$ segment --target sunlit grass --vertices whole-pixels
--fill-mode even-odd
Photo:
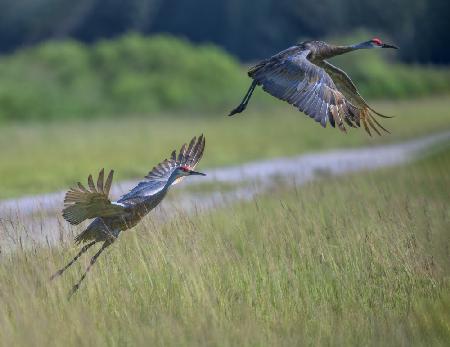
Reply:
[[[251,104],[247,113],[230,118],[225,116],[226,112],[208,117],[197,117],[189,115],[148,117],[124,117],[120,119],[112,119],[59,123],[6,125],[0,128],[0,198],[45,192],[63,189],[79,180],[84,180],[89,173],[94,173],[103,167],[116,169],[116,180],[141,177],[157,163],[193,136],[203,132],[207,139],[207,147],[201,168],[236,164],[255,159],[293,155],[307,151],[385,143],[450,129],[450,98],[443,97],[418,101],[382,102],[373,105],[382,113],[396,117],[382,121],[393,134],[382,137],[368,137],[363,130],[350,130],[346,136],[335,129],[322,129],[314,122],[288,105],[280,102],[276,108],[265,110]],[[263,92],[257,92],[255,98],[264,98]]]
[[[325,179],[302,187],[280,186],[270,194],[204,215],[177,215],[160,229],[149,217],[133,231],[124,232],[119,239],[101,258],[71,302],[66,300],[67,291],[87,264],[88,256],[56,282],[48,282],[48,276],[77,251],[74,247],[50,250],[39,246],[35,249],[2,256],[0,266],[0,336],[4,345],[174,345],[260,346],[325,345],[372,345],[376,346],[445,345],[450,339],[449,321],[450,299],[450,240],[448,236],[449,221],[450,153],[447,148],[427,159],[402,167]]]

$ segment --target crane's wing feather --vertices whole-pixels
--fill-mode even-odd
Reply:
[[[111,170],[105,182],[104,179],[104,169],[102,169],[99,174],[96,184],[95,185],[91,174],[88,178],[88,188],[86,188],[79,182],[77,187],[72,188],[66,193],[64,201],[63,217],[71,224],[76,225],[87,219],[98,217],[104,217],[117,215],[124,212],[124,207],[118,204],[112,203],[109,198],[109,192],[111,187],[114,171]]]
[[[347,73],[337,67],[333,65],[327,61],[320,61],[316,63],[316,64],[325,70],[330,76],[334,82],[336,86],[349,101],[358,108],[359,112],[363,121],[363,123],[368,122],[371,126],[370,121],[372,121],[382,129],[387,132],[390,132],[382,126],[377,121],[372,115],[370,111],[381,117],[386,118],[393,118],[379,113],[369,106],[357,89],[355,85]],[[366,119],[365,116],[369,118],[370,119]],[[376,127],[374,130],[377,131]]]
[[[343,92],[338,89],[334,81],[324,69],[308,60],[310,51],[299,46],[294,46],[251,68],[248,74],[268,93],[293,105],[325,127],[328,121],[333,127],[337,125],[340,130],[346,131],[344,122],[351,127],[359,126],[362,119],[366,130],[370,134],[367,123],[379,133],[370,117],[369,109],[361,110],[348,99]],[[350,87],[354,86],[352,82]]]
[[[141,182],[128,193],[121,197],[118,201],[120,203],[138,203],[162,190],[166,184],[174,170],[178,167],[185,166],[191,169],[194,169],[202,157],[205,145],[205,139],[202,134],[198,138],[194,137],[189,144],[183,144],[177,156],[175,149],[171,154],[170,158],[164,160],[153,168]],[[178,178],[173,184],[180,182],[183,178]]]

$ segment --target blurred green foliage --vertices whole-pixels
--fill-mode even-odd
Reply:
[[[0,119],[48,119],[92,116],[150,112],[165,110],[180,110],[191,111],[195,109],[204,111],[233,104],[238,101],[248,82],[239,64],[229,55],[215,46],[205,45],[195,47],[186,41],[167,36],[157,36],[150,38],[145,38],[136,34],[130,34],[113,41],[103,41],[89,47],[73,41],[59,42],[48,42],[3,58],[0,62]]]
[[[450,41],[450,28],[448,18],[450,11],[450,2],[446,0],[325,0],[318,1],[302,0],[129,0],[84,0],[80,1],[62,0],[0,0],[0,52],[11,52],[21,47],[32,45],[48,40],[70,38],[83,42],[91,43],[106,38],[113,38],[131,31],[148,35],[163,33],[181,36],[198,43],[213,42],[245,61],[260,59],[293,44],[300,39],[314,39],[331,35],[343,35],[362,27],[372,32],[369,36],[389,34],[402,49],[398,54],[404,62],[450,64],[450,45],[444,44]]]
[[[168,36],[143,37],[138,34],[129,34],[114,40],[102,41],[90,46],[73,41],[47,42],[32,48],[24,49],[0,59],[0,120],[37,120],[83,118],[129,114],[155,114],[162,111],[167,111],[187,114],[213,112],[220,112],[224,114],[238,103],[244,94],[250,82],[244,70],[234,58],[218,47],[210,45],[195,46],[184,40]],[[355,81],[366,98],[400,98],[413,97],[450,91],[450,69],[405,65],[398,63],[389,63],[389,56],[382,55],[394,52],[366,51],[346,55],[338,59],[338,65],[344,68]],[[272,98],[259,96],[251,102],[266,105],[280,103]],[[348,42],[356,41],[353,36]]]

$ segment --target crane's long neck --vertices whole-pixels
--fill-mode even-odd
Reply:
[[[336,56],[340,55],[357,50],[364,49],[368,49],[373,48],[373,47],[370,41],[366,41],[357,44],[342,46],[327,45],[327,46],[320,50],[319,57],[321,59],[327,59]]]
[[[174,171],[169,178],[165,186],[164,187],[165,190],[168,190],[173,183],[177,180],[178,176],[176,172],[177,171]]]
[[[150,199],[146,199],[144,203],[148,211],[147,212],[154,208],[163,199],[167,193],[170,187],[174,182],[177,179],[176,174],[172,173],[172,174],[169,178],[166,183],[160,190],[153,194],[151,198]]]
[[[336,56],[340,55],[359,49],[354,45],[350,45],[352,46],[330,46],[325,49],[320,55],[322,59],[327,59]]]

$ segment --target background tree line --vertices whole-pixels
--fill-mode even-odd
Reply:
[[[343,35],[357,28],[365,28],[372,33],[385,37],[389,37],[402,48],[399,53],[403,61],[414,62],[446,64],[450,62],[450,30],[447,17],[450,12],[450,2],[446,0],[379,0],[375,1],[347,0],[227,0],[81,0],[77,1],[63,0],[0,0],[0,51],[5,53],[49,39],[71,38],[89,43],[106,38],[112,38],[129,31],[136,31],[144,34],[168,33],[185,37],[194,42],[212,42],[221,46],[244,61],[254,60],[271,54],[301,39]]]

